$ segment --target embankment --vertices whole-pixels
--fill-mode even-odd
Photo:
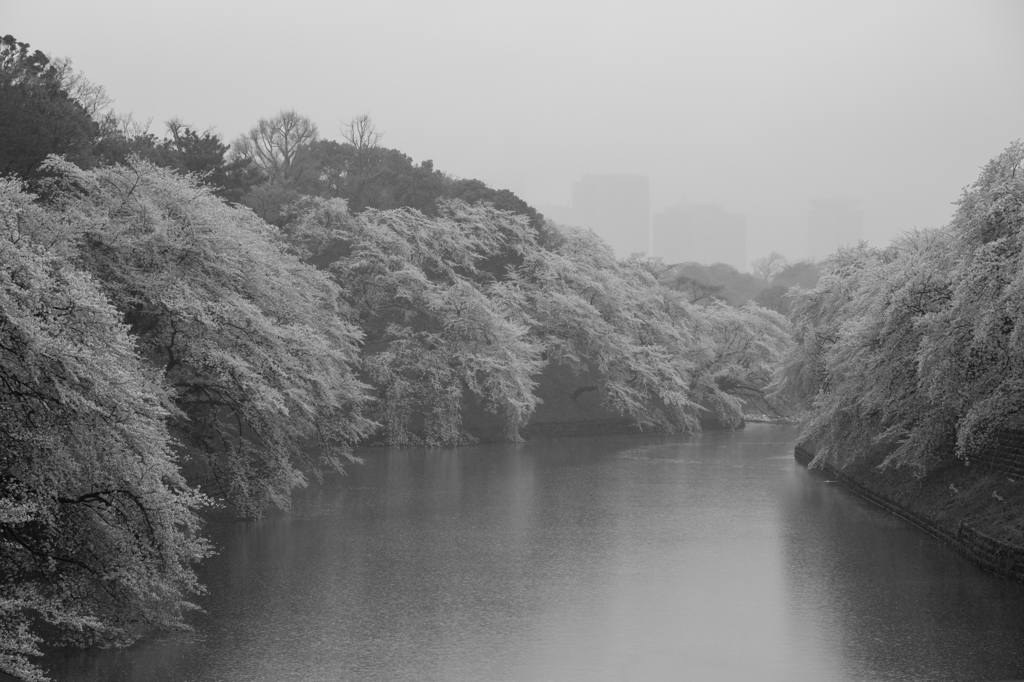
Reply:
[[[883,455],[869,456],[838,471],[829,465],[818,465],[818,470],[836,479],[851,491],[910,522],[949,545],[978,566],[1004,577],[1024,583],[1024,432],[1007,432],[1000,434],[990,451],[969,463],[955,459],[920,478],[908,468],[879,472],[877,468]],[[803,442],[795,447],[795,459],[807,466],[815,456],[813,445]]]

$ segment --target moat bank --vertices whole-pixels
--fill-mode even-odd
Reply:
[[[1024,433],[1006,432],[999,435],[993,447],[985,456],[970,463],[956,459],[920,478],[909,468],[879,472],[877,468],[884,455],[878,452],[848,466],[839,471],[826,463],[815,468],[833,478],[855,493],[910,522],[949,545],[975,564],[998,575],[1024,583],[1024,475]],[[803,442],[795,446],[795,460],[806,466],[815,458],[814,444]]]

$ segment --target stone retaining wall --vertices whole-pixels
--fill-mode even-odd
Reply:
[[[972,463],[978,463],[992,470],[1000,472],[1016,478],[1024,478],[1024,431],[1012,430],[1004,430],[996,433],[992,443],[983,454],[974,456],[971,460]]]
[[[1003,542],[988,536],[961,521],[958,527],[954,529],[939,525],[925,515],[917,513],[881,496],[826,464],[821,467],[828,475],[833,476],[847,489],[911,523],[933,536],[951,546],[973,563],[998,575],[1020,582],[1024,582],[1024,547]],[[801,464],[807,466],[814,457],[814,453],[804,444],[797,444],[793,457]]]

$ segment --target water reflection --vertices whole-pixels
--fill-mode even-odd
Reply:
[[[816,487],[799,478],[791,482],[792,493],[784,496],[787,574],[790,579],[790,603],[800,610],[796,619],[811,649],[827,647],[843,658],[843,666],[854,679],[893,680],[969,680],[1017,678],[1024,670],[1022,643],[1024,624],[1020,587],[975,568],[930,537],[846,491],[828,485],[821,476]]]
[[[743,432],[687,437],[633,437],[566,440],[448,450],[375,450],[346,477],[300,494],[294,512],[253,523],[225,523],[212,529],[222,553],[202,570],[210,592],[195,634],[149,640],[126,651],[74,654],[53,663],[56,680],[252,681],[325,680],[760,680],[1009,679],[1022,673],[1024,589],[975,570],[927,537],[809,474],[792,461],[792,429],[756,425]]]

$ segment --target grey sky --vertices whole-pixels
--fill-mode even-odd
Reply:
[[[214,126],[228,141],[261,118],[291,107],[315,119],[326,137],[338,138],[339,122],[367,111],[385,133],[384,143],[445,171],[511,189],[533,205],[569,203],[572,182],[584,173],[634,173],[651,177],[653,211],[678,202],[715,202],[748,216],[748,260],[776,249],[795,259],[806,255],[806,218],[811,198],[840,196],[859,199],[865,213],[865,236],[880,245],[903,229],[944,224],[962,187],[976,178],[979,167],[1024,133],[1024,1],[865,0],[721,2],[510,2],[216,2],[143,3],[108,0],[0,1],[0,30],[52,55],[69,57],[92,80],[106,86],[119,109],[159,123],[175,115],[202,128]]]

